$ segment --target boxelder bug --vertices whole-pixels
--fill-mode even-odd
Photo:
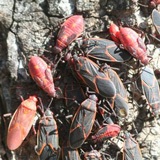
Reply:
[[[144,94],[152,110],[152,113],[155,115],[159,115],[160,107],[160,94],[159,85],[154,73],[153,69],[151,67],[147,66],[146,65],[144,69],[142,69],[142,73],[140,74],[142,87],[143,94]]]
[[[52,101],[52,99],[48,107],[44,113],[43,111],[43,117],[40,119],[38,128],[37,137],[37,145],[35,146],[35,150],[38,155],[39,155],[40,159],[41,160],[45,160],[49,158],[50,157],[55,158],[53,159],[58,159],[59,155],[59,140],[58,133],[57,124],[53,116],[53,114],[49,107]]]
[[[92,138],[95,142],[99,141],[103,141],[109,138],[113,137],[118,136],[118,135],[120,131],[120,126],[116,124],[106,124],[106,125],[100,128],[95,135],[92,136]]]
[[[58,34],[55,47],[54,48],[55,53],[59,53],[60,52],[65,48],[73,41],[83,33],[84,29],[84,20],[82,16],[80,15],[73,15],[64,22],[61,27]]]
[[[69,147],[62,147],[62,160],[80,160],[80,157],[79,153],[77,149],[73,149]]]
[[[142,156],[141,151],[139,147],[139,145],[135,139],[133,139],[130,133],[126,132],[125,135],[124,145],[123,152],[123,160],[142,160]]]
[[[155,8],[152,12],[152,18],[153,24],[155,27],[159,35],[160,33],[160,14]]]
[[[86,99],[86,97],[84,93],[84,92],[79,84],[75,83],[69,83],[71,84],[67,84],[65,87],[64,97],[66,97],[65,102],[65,103],[67,107],[71,106],[77,102],[80,103]]]
[[[97,110],[96,105],[97,107],[97,97],[94,95],[90,95],[89,98],[88,98],[81,103],[78,109],[73,118],[70,129],[69,140],[69,144],[71,148],[76,149],[80,147],[82,145],[89,135],[93,126],[95,119]]]
[[[75,55],[74,54],[72,61],[73,67],[73,71],[74,69],[75,73],[81,81],[92,89],[92,90],[106,98],[111,98],[115,97],[116,93],[116,89],[113,83],[110,79],[107,73],[100,71],[100,67],[95,63],[88,58],[86,57],[79,57]]]
[[[108,72],[108,74],[110,78],[114,84],[116,88],[116,96],[114,100],[114,104],[116,112],[117,112],[118,116],[122,117],[126,117],[129,113],[128,98],[127,90],[125,88],[121,80],[116,72],[112,69],[111,68],[111,67],[105,64],[103,67],[104,71]]]
[[[113,22],[110,26],[109,31],[113,40],[119,44],[119,40],[122,45],[123,45],[124,49],[125,49],[134,57],[138,59],[139,61],[145,65],[147,65],[149,62],[149,58],[147,57],[146,48],[146,47],[143,41],[135,31],[130,28],[126,27],[122,27],[118,28]]]
[[[132,58],[131,54],[129,54],[126,50],[122,49],[115,44],[115,42],[107,39],[97,38],[87,38],[89,39],[84,39],[83,42],[82,47],[83,51],[87,54],[87,57],[89,57],[104,61],[111,62],[124,62],[128,61]]]
[[[8,128],[7,139],[7,145],[10,150],[14,150],[18,148],[22,143],[24,139],[25,139],[29,132],[32,126],[36,112],[37,107],[36,104],[38,100],[35,96],[30,96],[29,98],[21,102],[21,103],[13,115]]]
[[[46,92],[51,96],[54,97],[56,96],[56,92],[54,84],[52,75],[50,67],[49,67],[45,61],[41,58],[37,56],[32,56],[30,59],[28,66],[30,74],[33,79],[37,84],[39,86]]]

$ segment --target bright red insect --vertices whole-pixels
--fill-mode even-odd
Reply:
[[[39,87],[40,87],[52,97],[55,97],[56,96],[56,92],[54,84],[52,75],[51,71],[50,66],[48,66],[46,62],[41,58],[37,56],[32,56],[30,59],[28,66],[29,67],[29,71],[31,75],[31,76],[35,82],[36,82]]]
[[[145,65],[147,65],[149,62],[149,58],[147,57],[146,48],[146,47],[143,41],[135,31],[130,28],[126,27],[122,27],[118,28],[113,22],[110,26],[109,31],[111,35],[111,37],[114,41],[118,43],[120,42],[123,46],[123,48],[127,50],[131,55],[139,60]]]
[[[119,125],[115,124],[108,124],[104,126],[105,127],[100,128],[96,134],[92,136],[92,138],[95,142],[100,141],[106,140],[106,139],[117,136],[119,134],[120,130],[121,129]]]
[[[76,39],[78,37],[83,34],[84,28],[84,20],[82,16],[80,15],[73,15],[64,22],[61,27],[58,34],[56,44],[54,48],[56,53],[59,53],[60,52]]]
[[[24,139],[25,139],[29,132],[32,126],[36,112],[37,107],[36,104],[38,100],[37,99],[35,96],[30,96],[29,98],[21,102],[21,103],[13,115],[8,128],[7,139],[7,145],[10,150],[14,150],[18,148],[22,143]]]

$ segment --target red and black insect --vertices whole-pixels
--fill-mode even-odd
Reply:
[[[115,124],[107,124],[105,125],[98,130],[96,134],[92,136],[92,138],[95,142],[99,141],[103,141],[110,138],[117,136],[118,136],[119,133],[121,128],[120,127],[119,125]]]
[[[155,76],[154,72],[152,68],[148,66],[146,66],[142,69],[142,73],[140,75],[142,87],[142,91],[145,96],[148,103],[152,111],[153,115],[157,116],[158,114],[159,116],[160,108],[160,91],[158,82]]]
[[[97,110],[97,97],[94,95],[90,95],[89,98],[88,98],[81,103],[78,109],[73,118],[70,129],[69,138],[69,144],[71,148],[76,149],[80,147],[82,147],[81,146],[87,138],[91,132],[95,119]]]
[[[107,73],[102,71],[100,71],[100,67],[95,63],[93,61],[86,57],[79,57],[75,55],[74,54],[72,61],[73,68],[74,72],[79,79],[85,84],[89,87],[95,92],[106,98],[111,98],[115,97],[116,93],[116,89],[113,83],[110,79]]]
[[[160,14],[155,8],[152,12],[152,17],[153,25],[155,26],[156,30],[160,36]]]
[[[53,80],[53,77],[51,71],[50,66],[48,66],[46,62],[41,58],[37,56],[32,56],[30,59],[30,60],[28,64],[29,71],[32,78],[37,84],[40,87],[47,93],[52,97],[55,97],[56,96],[56,92]]]
[[[37,135],[37,145],[35,146],[35,150],[36,152],[39,156],[40,160],[45,160],[52,157],[52,159],[58,159],[59,155],[59,148],[60,150],[59,144],[59,140],[57,124],[53,116],[53,112],[51,111],[49,107],[51,103],[50,103],[48,107],[43,114],[43,115],[40,120],[39,123]],[[52,103],[52,100],[51,101]]]
[[[111,37],[116,43],[121,44],[122,47],[128,51],[131,55],[139,60],[142,64],[147,65],[149,63],[149,59],[147,53],[146,47],[143,41],[139,35],[133,30],[130,28],[126,27],[122,27],[118,28],[118,26],[113,23],[110,26],[109,31],[111,35]]]
[[[123,149],[123,160],[142,160],[142,156],[141,151],[139,145],[135,139],[133,138],[132,137],[130,133],[126,132],[125,135],[125,137]]]
[[[56,44],[54,47],[54,49],[55,53],[59,53],[65,48],[78,37],[83,34],[84,28],[84,20],[82,16],[80,15],[74,15],[72,16],[65,21],[62,25],[60,29],[57,37]]]
[[[121,80],[116,72],[112,69],[111,68],[111,67],[105,64],[103,67],[104,71],[108,72],[108,74],[110,78],[114,84],[116,88],[116,95],[113,101],[114,103],[115,110],[118,116],[122,117],[126,117],[129,113],[128,99],[128,95],[127,91],[124,86]]]
[[[81,160],[79,153],[77,149],[73,149],[69,147],[62,147],[62,160]]]
[[[34,118],[36,114],[37,106],[37,104],[36,104],[38,100],[35,96],[29,96],[29,98],[25,100],[23,100],[13,115],[8,128],[7,139],[7,145],[10,150],[14,150],[18,148],[22,143],[28,134],[33,124]]]
[[[78,103],[76,102],[80,103],[86,99],[86,97],[83,90],[79,84],[72,82],[74,83],[66,84],[65,88],[64,97],[66,97],[65,99],[65,103],[67,107],[71,106],[76,103]]]
[[[107,39],[97,38],[88,38],[83,40],[82,48],[87,57],[89,57],[100,60],[108,62],[125,62],[131,60],[132,58],[131,54],[126,51],[127,50],[121,49],[121,48],[117,46],[115,42]]]

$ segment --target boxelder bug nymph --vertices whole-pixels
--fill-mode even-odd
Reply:
[[[131,54],[129,54],[126,50],[122,49],[116,45],[114,41],[109,40],[100,38],[90,38],[88,39],[84,39],[83,41],[82,48],[84,52],[85,52],[87,57],[89,57],[104,61],[113,62],[124,62],[128,61],[132,58]]]
[[[37,107],[36,104],[38,100],[35,96],[30,96],[29,98],[21,102],[21,103],[13,115],[8,128],[7,139],[7,145],[10,150],[14,150],[18,148],[22,143],[24,139],[25,139],[29,132],[32,126],[36,112]]]
[[[82,16],[80,15],[73,15],[64,22],[61,27],[58,34],[55,47],[54,48],[55,53],[59,53],[60,52],[65,48],[73,41],[83,33],[84,29],[84,20]]]
[[[111,67],[105,64],[103,67],[104,71],[108,72],[108,74],[110,78],[114,84],[116,88],[116,97],[114,99],[114,104],[116,112],[118,115],[118,116],[122,117],[126,117],[129,113],[128,99],[128,95],[126,90],[121,80],[116,72],[112,69],[111,68]]]
[[[155,27],[159,35],[160,33],[160,14],[155,8],[152,12],[152,20]]]
[[[142,86],[143,95],[144,94],[152,110],[152,113],[157,116],[158,114],[159,116],[160,106],[160,94],[159,85],[154,73],[153,69],[151,67],[147,66],[143,69],[142,68],[142,73],[140,74]]]
[[[126,132],[125,135],[124,145],[123,152],[123,160],[142,160],[142,156],[141,151],[139,147],[139,145],[136,140],[132,138],[131,134]]]
[[[40,87],[52,97],[55,97],[56,96],[56,92],[54,84],[52,75],[50,67],[49,67],[45,61],[41,58],[37,56],[32,56],[30,59],[28,66],[30,74],[33,79],[37,84]]]
[[[86,57],[79,57],[75,55],[74,54],[72,61],[73,67],[73,71],[74,69],[75,73],[81,81],[92,89],[92,90],[106,98],[111,98],[115,97],[116,93],[116,89],[113,83],[110,79],[107,73],[100,71],[100,67],[95,63]]]
[[[80,157],[79,153],[77,149],[73,149],[69,147],[62,147],[62,160],[81,160]]]
[[[80,147],[82,145],[89,135],[93,126],[95,120],[97,108],[96,109],[97,103],[97,97],[94,95],[90,95],[89,98],[88,98],[82,102],[74,116],[71,124],[69,138],[69,143],[71,148],[76,149]]]
[[[113,137],[118,136],[118,135],[120,131],[120,126],[116,124],[106,124],[106,125],[100,128],[96,134],[92,136],[92,138],[95,142],[99,141],[103,141],[109,138]]]
[[[40,119],[39,124],[37,135],[37,145],[35,146],[35,150],[38,155],[40,156],[40,160],[48,160],[49,157],[55,158],[53,159],[58,159],[59,155],[59,140],[58,133],[57,124],[53,116],[53,114],[49,107],[50,106],[53,99],[52,99],[48,107],[44,113],[43,112],[43,117]]]
[[[101,156],[100,152],[99,152],[96,150],[91,150],[90,152],[86,152],[84,155],[84,160],[102,160],[102,156]]]
[[[118,26],[113,23],[110,26],[109,30],[111,35],[111,37],[115,42],[119,43],[118,40],[123,45],[124,49],[125,49],[134,57],[138,59],[142,63],[145,65],[147,65],[149,62],[149,58],[147,57],[146,48],[146,47],[143,41],[135,31],[130,28],[126,27],[122,27],[118,28]]]

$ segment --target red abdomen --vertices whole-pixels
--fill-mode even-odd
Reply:
[[[41,58],[37,56],[32,56],[30,60],[28,65],[30,74],[33,79],[37,84],[39,86],[46,92],[50,95],[50,96],[55,97],[56,93],[55,89],[52,75],[50,67],[49,67],[45,61]]]
[[[133,56],[139,60],[144,64],[145,64],[145,65],[149,63],[149,58],[147,57],[146,48],[146,47],[143,41],[135,31],[129,28],[125,27],[121,27],[120,30],[119,34],[119,38],[124,47],[124,49],[125,49]]]
[[[73,41],[83,33],[84,27],[84,20],[82,16],[80,15],[75,15],[73,16],[72,16],[65,21],[62,25],[59,31],[57,38],[56,44],[54,48],[56,50],[54,51],[58,53],[60,52],[66,47]]]
[[[24,139],[25,139],[29,132],[33,123],[34,118],[36,113],[36,106],[37,98],[34,96],[30,96],[29,99],[27,99],[21,103],[13,115],[8,128],[7,139],[7,145],[10,150],[14,150],[18,148],[22,143]]]

